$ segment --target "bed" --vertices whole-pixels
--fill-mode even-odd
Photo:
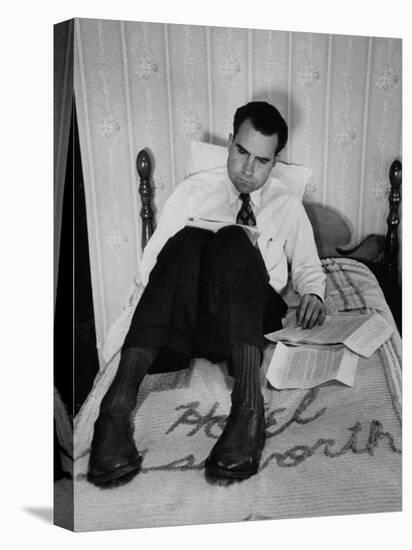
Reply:
[[[398,235],[400,192],[402,168],[398,159],[391,164],[388,227],[387,236],[370,235],[355,247],[351,242],[350,227],[335,210],[316,204],[305,204],[327,279],[325,301],[330,315],[346,312],[362,315],[374,311],[381,313],[395,328],[392,337],[369,359],[361,358],[354,388],[331,383],[308,390],[275,390],[265,383],[264,375],[273,352],[274,344],[267,345],[262,372],[262,383],[266,406],[267,440],[258,474],[243,482],[229,485],[209,483],[204,477],[203,462],[220,433],[230,406],[231,380],[224,364],[211,365],[203,358],[194,359],[189,370],[146,377],[139,394],[135,435],[138,448],[143,454],[143,471],[127,485],[111,490],[101,490],[86,481],[90,441],[100,402],[116,372],[121,337],[143,289],[135,283],[123,312],[111,331],[105,344],[106,367],[100,372],[88,397],[74,421],[74,452],[71,443],[71,428],[61,414],[58,433],[68,470],[73,471],[74,483],[66,478],[55,484],[56,517],[62,522],[67,511],[61,503],[74,499],[74,528],[78,531],[207,523],[397,511],[401,510],[401,338],[388,302],[395,304],[398,293]],[[153,233],[154,223],[151,201],[151,158],[145,150],[136,156],[140,185],[143,248]],[[284,296],[292,313],[298,302],[298,297],[289,286]]]

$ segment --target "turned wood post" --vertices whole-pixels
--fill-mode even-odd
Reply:
[[[395,160],[392,164],[389,171],[389,177],[391,186],[391,190],[389,196],[389,214],[387,218],[388,231],[387,232],[385,246],[385,271],[388,284],[397,286],[398,282],[398,255],[399,245],[398,240],[399,208],[401,197],[400,192],[400,188],[402,181],[402,166],[400,160]]]
[[[140,180],[139,190],[139,194],[141,198],[142,207],[140,213],[142,220],[142,251],[153,233],[153,212],[151,206],[152,189],[150,181],[151,171],[151,162],[149,154],[145,150],[141,150],[137,156],[136,165]]]

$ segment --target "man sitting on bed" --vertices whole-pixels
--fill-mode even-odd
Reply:
[[[191,177],[181,183],[164,206],[159,224],[144,252],[141,269],[144,291],[134,313],[130,328],[123,345],[117,374],[102,401],[93,436],[88,473],[89,481],[102,487],[125,483],[140,471],[141,459],[133,439],[133,415],[139,386],[146,374],[188,368],[191,357],[205,357],[214,362],[227,361],[229,373],[234,377],[231,411],[222,434],[206,459],[205,467],[208,477],[236,480],[246,479],[257,472],[265,440],[265,421],[260,372],[264,342],[263,334],[279,329],[287,307],[278,293],[287,285],[289,263],[294,289],[302,296],[297,312],[297,323],[306,329],[323,323],[326,314],[323,301],[325,278],[317,253],[311,226],[300,200],[270,176],[277,156],[287,142],[287,124],[275,107],[264,102],[252,102],[238,109],[235,114],[233,133],[229,138],[227,166]],[[202,228],[186,226],[190,217],[229,221],[233,224],[215,232]],[[242,225],[256,226],[260,233],[258,246],[253,245]]]

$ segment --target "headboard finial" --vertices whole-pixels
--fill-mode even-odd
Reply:
[[[145,150],[141,150],[137,156],[136,165],[139,176],[141,180],[149,180],[151,172],[151,160],[149,154]]]
[[[152,164],[149,154],[145,150],[141,150],[137,156],[136,165],[140,179],[139,192],[141,198],[142,206],[140,213],[142,220],[142,250],[145,246],[153,233],[153,212],[151,206],[152,189],[150,181]]]
[[[389,172],[389,176],[392,189],[393,187],[400,189],[399,188],[401,184],[402,180],[402,165],[400,161],[396,160],[392,162]]]

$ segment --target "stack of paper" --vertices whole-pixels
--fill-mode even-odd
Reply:
[[[353,387],[359,356],[370,357],[392,334],[394,330],[380,314],[373,313],[365,315],[350,316],[346,315],[327,317],[324,324],[310,329],[303,329],[299,327],[287,327],[281,330],[265,335],[270,341],[278,342],[266,376],[271,384],[278,389],[293,388],[310,388],[333,379]]]

